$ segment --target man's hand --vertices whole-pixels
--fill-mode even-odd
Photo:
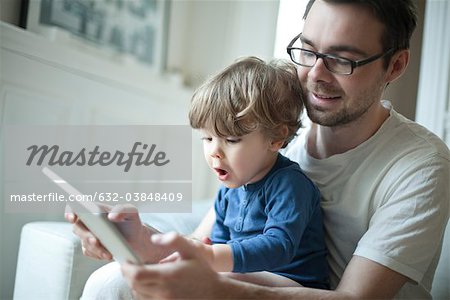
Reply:
[[[75,213],[73,213],[69,206],[66,206],[65,219],[74,225],[72,229],[73,233],[79,237],[81,241],[82,249],[84,255],[92,258],[99,259],[111,260],[112,256],[111,254],[90,231],[83,223],[78,217]],[[110,211],[112,207],[105,205],[100,206],[106,211]]]
[[[150,263],[156,262],[170,254],[167,252],[161,252],[160,248],[155,248],[151,242],[149,237],[158,232],[154,229],[146,226],[141,222],[137,209],[131,205],[121,205],[113,206],[101,205],[102,209],[108,213],[108,219],[116,224],[132,248],[141,259],[142,261]],[[82,245],[83,254],[93,258],[111,260],[112,256],[111,254],[90,231],[74,213],[69,210],[65,214],[66,219],[73,224],[73,232],[80,237]]]
[[[219,274],[213,271],[206,260],[198,250],[202,245],[193,241],[173,233],[163,235],[156,235],[152,237],[152,241],[156,246],[160,247],[162,252],[172,252],[177,251],[180,259],[175,262],[170,262],[162,264],[147,265],[141,266],[126,263],[122,265],[122,272],[138,299],[168,299],[191,298],[209,298],[213,293],[214,286],[219,282],[220,278]]]

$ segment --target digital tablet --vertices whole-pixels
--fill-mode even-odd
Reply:
[[[127,261],[137,264],[141,264],[139,257],[133,251],[116,225],[107,218],[107,212],[103,211],[99,206],[92,202],[86,201],[77,201],[75,200],[68,202],[68,204],[90,231],[99,239],[102,244],[113,256],[115,260],[121,263]],[[46,167],[43,167],[42,172],[69,195],[84,195],[53,171]]]

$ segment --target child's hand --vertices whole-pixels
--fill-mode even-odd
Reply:
[[[170,255],[159,261],[160,264],[165,263],[174,262],[182,259],[181,258],[181,257],[179,253],[177,252],[175,252]]]
[[[181,259],[181,257],[179,253],[177,252],[175,252],[170,255],[159,261],[159,263],[164,263],[173,262]],[[207,236],[206,236],[201,239],[201,242],[206,245],[212,245],[212,243],[211,239]],[[195,242],[197,242],[199,241],[193,238],[191,239]]]
[[[201,241],[205,244],[208,245],[212,245],[212,241],[211,240],[208,236],[204,236],[206,237],[203,237]]]
[[[214,255],[212,246],[211,245],[211,240],[207,237],[202,238],[202,242],[196,239],[181,237],[187,240],[201,257],[204,258],[211,266],[213,263]],[[170,246],[172,242],[176,240],[176,238],[180,238],[179,234],[173,233],[167,233],[169,234],[152,236],[152,242],[156,244],[161,244],[159,243],[165,244]],[[174,252],[168,256],[163,259],[158,262],[160,263],[166,263],[178,261],[182,258],[178,252]]]

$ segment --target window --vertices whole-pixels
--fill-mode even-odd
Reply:
[[[289,58],[286,49],[287,46],[294,36],[301,32],[303,28],[303,19],[302,19],[304,11],[309,0],[280,0],[278,16],[277,27],[275,42],[274,53],[274,57],[287,59]]]

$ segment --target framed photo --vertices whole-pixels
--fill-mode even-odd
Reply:
[[[21,19],[21,26],[39,34],[44,34],[53,28],[67,32],[72,36],[96,47],[130,56],[137,60],[158,71],[162,71],[166,57],[169,0],[23,0],[23,9]]]

